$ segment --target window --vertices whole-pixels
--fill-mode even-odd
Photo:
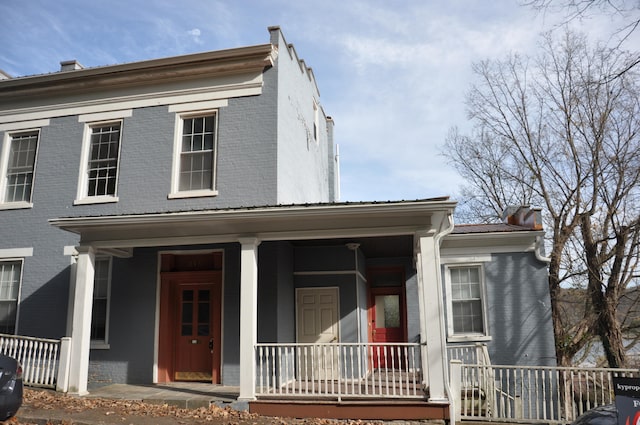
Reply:
[[[4,154],[5,154],[3,178],[2,186],[2,199],[3,203],[29,205],[31,204],[31,200],[39,132],[38,130],[9,134]]]
[[[177,154],[174,160],[174,176],[172,186],[172,197],[205,196],[215,195],[215,175],[217,132],[217,112],[210,112],[197,115],[183,116],[179,117],[176,131],[178,135],[176,143],[176,150]]]
[[[91,331],[91,340],[94,347],[101,344],[107,345],[108,341],[108,325],[111,270],[111,257],[96,257],[94,264],[95,264],[94,286]]]
[[[117,183],[122,121],[117,122],[97,123],[87,125],[85,132],[85,141],[83,145],[82,160],[77,203],[113,202],[117,201]]]
[[[484,290],[483,285],[483,268],[477,264],[470,266],[454,266],[447,267],[446,271],[449,318],[448,328],[450,336],[464,336],[468,339],[474,339],[474,337],[487,335],[483,294]]]
[[[22,264],[22,260],[11,260],[9,261],[0,261],[0,333],[10,334],[14,334],[16,330],[16,325],[18,298],[21,278]]]
[[[88,191],[87,196],[113,196],[116,192],[116,187],[119,151],[120,139],[120,123],[103,126],[92,127],[88,165]]]

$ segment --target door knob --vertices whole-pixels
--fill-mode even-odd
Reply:
[[[214,341],[212,337],[209,341],[209,348],[211,351],[211,353],[213,353]]]

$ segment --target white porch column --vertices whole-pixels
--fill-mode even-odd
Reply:
[[[260,241],[256,238],[240,238],[241,249],[240,328],[240,389],[239,400],[255,400],[256,368],[255,344],[257,343],[257,296],[258,274],[258,248]]]
[[[78,256],[74,286],[71,337],[70,363],[69,384],[68,382],[69,393],[82,395],[87,393],[87,387],[90,345],[90,338],[93,301],[94,279],[95,251],[91,246],[81,246],[77,248]]]
[[[428,378],[429,392],[429,401],[447,401],[446,391],[447,367],[445,360],[446,356],[446,339],[444,329],[444,304],[437,241],[434,232],[425,232],[416,235],[418,280],[421,300],[420,306],[422,310],[421,315],[422,320],[421,329],[424,333],[422,342],[426,343],[427,363],[422,366]]]

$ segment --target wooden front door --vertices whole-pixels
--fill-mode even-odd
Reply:
[[[296,292],[297,326],[297,342],[304,344],[321,344],[338,342],[339,338],[338,305],[338,288],[299,288]],[[305,346],[300,354],[298,361],[298,368],[300,379],[329,380],[337,379],[339,368],[338,350],[334,347],[317,345],[319,346]]]
[[[221,359],[221,271],[195,271],[193,272],[168,272],[162,273],[159,337],[158,370],[158,382],[185,381],[204,381],[216,384],[220,383]]]
[[[216,312],[217,306],[214,298],[215,292],[215,284],[187,284],[179,286],[179,295],[176,300],[179,304],[176,308],[179,312],[179,320],[176,324],[175,367],[175,380],[194,381],[203,381],[214,382],[214,375],[218,375],[218,365],[214,365],[214,351],[218,351],[220,341],[216,341],[216,333],[214,329],[220,325],[215,318],[220,316]]]
[[[375,343],[397,343],[406,342],[406,322],[404,272],[399,268],[372,269],[369,273],[370,289],[369,318],[369,341]],[[383,346],[373,346],[371,360],[374,368],[388,368],[401,366],[400,359],[396,358],[397,351]]]

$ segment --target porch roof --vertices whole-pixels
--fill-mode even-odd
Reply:
[[[52,226],[80,235],[80,245],[91,245],[97,248],[125,248],[182,244],[215,243],[234,242],[243,237],[256,237],[263,241],[282,240],[326,239],[352,237],[367,237],[415,234],[419,231],[439,231],[447,226],[456,204],[447,197],[410,201],[367,202],[264,206],[170,212],[100,216],[67,217],[48,220]]]

